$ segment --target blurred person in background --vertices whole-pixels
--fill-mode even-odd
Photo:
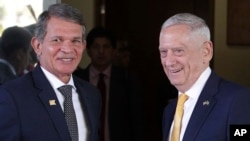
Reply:
[[[144,116],[142,94],[142,90],[138,79],[126,69],[121,67],[116,66],[113,62],[116,46],[116,36],[110,31],[105,28],[101,27],[94,27],[88,34],[86,38],[87,44],[87,52],[91,59],[91,64],[85,69],[79,68],[73,73],[81,78],[88,81],[97,87],[100,91],[102,95],[102,101],[101,132],[100,130],[101,137],[101,141],[145,141],[143,132],[144,126]]]
[[[31,48],[31,44],[30,44],[32,36],[29,32],[24,29],[24,28],[16,26],[15,26],[7,28],[3,31],[2,36],[0,42],[0,53],[1,51],[0,58],[0,83],[2,84],[19,76],[23,75],[26,68],[29,64],[29,62],[31,58],[30,53],[32,49]]]
[[[36,65],[37,65],[39,61],[37,56],[34,50],[32,48],[30,51],[30,60],[28,66],[26,68],[24,73],[26,73],[34,69]],[[37,24],[33,24],[26,26],[23,28],[30,32],[32,36],[34,36],[34,32],[36,25]]]

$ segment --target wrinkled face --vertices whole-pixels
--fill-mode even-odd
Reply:
[[[88,55],[90,56],[92,65],[94,66],[101,71],[102,70],[106,69],[112,62],[113,57],[114,53],[114,50],[111,43],[107,38],[103,37],[96,37],[92,45],[88,48]]]
[[[183,92],[187,91],[195,82],[203,71],[209,66],[209,62],[212,57],[212,43],[203,39],[203,38],[194,34],[190,34],[189,27],[185,25],[175,25],[164,29],[161,31],[159,41],[159,47],[161,62],[165,72],[171,83],[173,85],[180,91]]]
[[[41,66],[56,76],[61,80],[66,83],[69,79],[69,77],[76,68],[80,61],[84,50],[86,45],[86,43],[82,36],[83,27],[82,26],[75,23],[63,20],[58,18],[52,17],[48,22],[47,28],[47,32],[44,38],[44,41],[42,42],[35,38],[34,37],[32,41],[33,47],[36,53],[39,57]]]

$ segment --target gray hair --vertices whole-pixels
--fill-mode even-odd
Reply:
[[[42,42],[47,32],[47,25],[50,18],[53,17],[59,18],[64,20],[76,23],[82,26],[83,27],[83,31],[82,36],[84,41],[85,38],[86,28],[85,24],[83,20],[83,17],[80,11],[77,9],[67,4],[59,3],[61,4],[54,4],[49,7],[48,10],[45,11],[41,13],[38,19],[38,21],[36,25],[34,33],[37,38]]]
[[[189,13],[179,13],[167,19],[163,24],[161,29],[163,29],[169,27],[173,25],[177,25],[184,24],[190,27],[191,32],[203,36],[206,40],[210,40],[210,32],[209,28],[206,23],[203,19],[199,17]]]

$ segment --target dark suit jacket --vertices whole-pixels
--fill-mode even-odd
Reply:
[[[183,141],[229,141],[230,133],[230,125],[235,124],[250,124],[250,90],[231,82],[225,80],[219,77],[213,72],[210,76],[203,89],[192,114],[185,133],[184,136]],[[169,134],[170,129],[174,114],[177,100],[176,100],[170,104],[166,108],[164,113],[163,122],[163,127],[164,141],[167,141]]]
[[[17,77],[12,71],[10,67],[5,63],[0,61],[0,85],[8,81],[16,78]]]
[[[141,95],[141,91],[138,82],[133,75],[122,69],[118,67],[112,66],[111,71],[110,81],[109,106],[109,114],[108,112],[109,120],[108,118],[109,123],[110,141],[145,141],[143,138],[144,134],[143,133],[144,125],[143,112],[143,108]],[[85,69],[79,69],[74,73],[84,80],[89,81],[89,66]]]
[[[31,72],[15,80],[6,83],[0,87],[0,141],[5,141],[70,141],[71,140],[64,116],[64,114],[61,108],[56,95],[53,89],[39,66]],[[86,119],[88,131],[88,141],[99,141],[98,132],[99,124],[100,102],[100,95],[98,91],[95,87],[84,81],[76,77],[73,77],[74,83],[77,89],[83,109],[84,109],[84,115]],[[50,105],[48,100],[56,100],[56,105]]]

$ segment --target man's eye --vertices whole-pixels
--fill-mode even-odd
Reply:
[[[76,43],[81,43],[83,41],[79,40],[74,40],[71,42]]]
[[[51,41],[55,42],[61,42],[61,39],[57,38],[56,38]]]
[[[183,54],[184,51],[181,49],[177,49],[173,50],[175,55],[179,55],[178,56]]]
[[[162,57],[166,57],[167,55],[167,51],[165,50],[160,50],[160,56]]]

